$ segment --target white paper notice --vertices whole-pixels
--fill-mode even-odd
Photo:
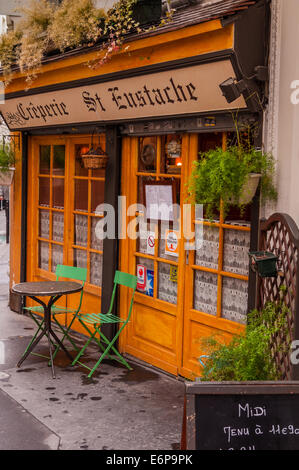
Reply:
[[[174,217],[173,208],[173,190],[172,185],[146,185],[145,190],[146,204],[147,218],[153,220],[173,221]]]

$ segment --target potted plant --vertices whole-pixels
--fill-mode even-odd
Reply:
[[[14,152],[9,145],[5,145],[0,148],[0,187],[1,185],[5,186],[9,186],[12,182],[14,174],[15,169],[14,164],[15,166],[15,154]]]
[[[206,205],[206,214],[208,218],[212,219],[222,206],[225,216],[230,206],[238,206],[242,211],[247,204],[249,204],[254,196],[259,183],[261,184],[261,193],[263,201],[277,199],[277,193],[274,184],[275,165],[273,156],[251,146],[245,146],[239,141],[237,145],[228,146],[226,149],[220,148],[212,149],[199,155],[199,160],[194,162],[193,169],[189,182],[189,194],[196,203]]]

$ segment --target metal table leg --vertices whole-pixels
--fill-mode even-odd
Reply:
[[[26,352],[22,357],[17,364],[17,367],[19,367],[33,350],[45,334],[48,338],[48,340],[52,373],[53,378],[55,378],[55,372],[53,360],[52,348],[50,336],[52,336],[56,342],[65,353],[72,362],[74,360],[63,344],[59,339],[52,329],[51,324],[51,308],[54,303],[62,296],[60,295],[56,295],[51,297],[47,305],[37,297],[31,296],[29,297],[42,305],[44,310],[44,326],[42,331],[40,334],[31,345]]]

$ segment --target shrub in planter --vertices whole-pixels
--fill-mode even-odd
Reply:
[[[273,339],[277,337],[278,333],[283,331],[286,339],[284,343],[277,346],[276,352],[285,353],[290,351],[290,336],[288,332],[287,317],[289,311],[282,300],[277,303],[268,302],[261,313],[255,310],[250,313],[248,319],[248,323],[243,334],[234,336],[229,344],[225,344],[219,337],[212,336],[202,340],[203,347],[208,355],[203,370],[201,378],[202,381],[256,381],[279,380],[281,379],[275,358],[273,348],[271,347]]]
[[[225,150],[221,148],[212,149],[199,155],[199,160],[194,162],[193,169],[189,182],[189,194],[196,203],[206,205],[206,214],[208,218],[213,218],[222,205],[225,215],[231,205],[235,205],[243,209],[246,204],[248,204],[255,193],[258,185],[255,183],[249,199],[248,196],[250,189],[245,186],[250,182],[252,174],[259,175],[259,179],[261,183],[261,193],[263,201],[276,199],[277,193],[274,185],[275,163],[272,155],[253,148],[247,148],[240,144],[229,147]]]

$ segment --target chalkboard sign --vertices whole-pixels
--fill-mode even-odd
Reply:
[[[211,382],[202,382],[186,385],[186,434],[187,450],[245,450],[249,451],[268,450],[299,450],[299,381],[293,382],[225,382],[221,383]]]

